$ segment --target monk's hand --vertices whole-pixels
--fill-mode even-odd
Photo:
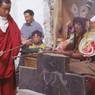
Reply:
[[[0,56],[2,56],[4,52],[2,51],[0,51]]]

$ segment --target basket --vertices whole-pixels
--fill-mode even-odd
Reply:
[[[33,67],[33,68],[37,68],[37,56],[35,56],[27,54],[24,58],[24,66]]]

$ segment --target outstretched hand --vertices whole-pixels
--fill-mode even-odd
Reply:
[[[4,52],[2,51],[0,51],[0,56],[2,56]]]

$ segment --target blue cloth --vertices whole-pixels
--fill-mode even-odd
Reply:
[[[31,36],[33,31],[38,30],[41,32],[43,32],[43,30],[40,24],[34,20],[31,24],[24,23],[21,29],[21,36],[27,39],[29,39]]]

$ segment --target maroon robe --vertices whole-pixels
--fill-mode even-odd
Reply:
[[[14,64],[14,59],[13,61],[12,56],[17,56],[17,55],[19,51],[20,47],[18,48],[15,47],[20,46],[21,42],[20,31],[17,26],[15,22],[14,21],[11,16],[8,16],[8,19],[9,25],[6,32],[3,32],[0,28],[0,52],[1,50],[3,51],[7,51],[2,55],[4,56],[0,56],[0,79],[2,79],[6,81],[6,82],[1,85],[0,83],[0,95],[15,95],[13,90],[13,78],[15,69]],[[8,51],[13,48],[17,48],[12,51]]]

